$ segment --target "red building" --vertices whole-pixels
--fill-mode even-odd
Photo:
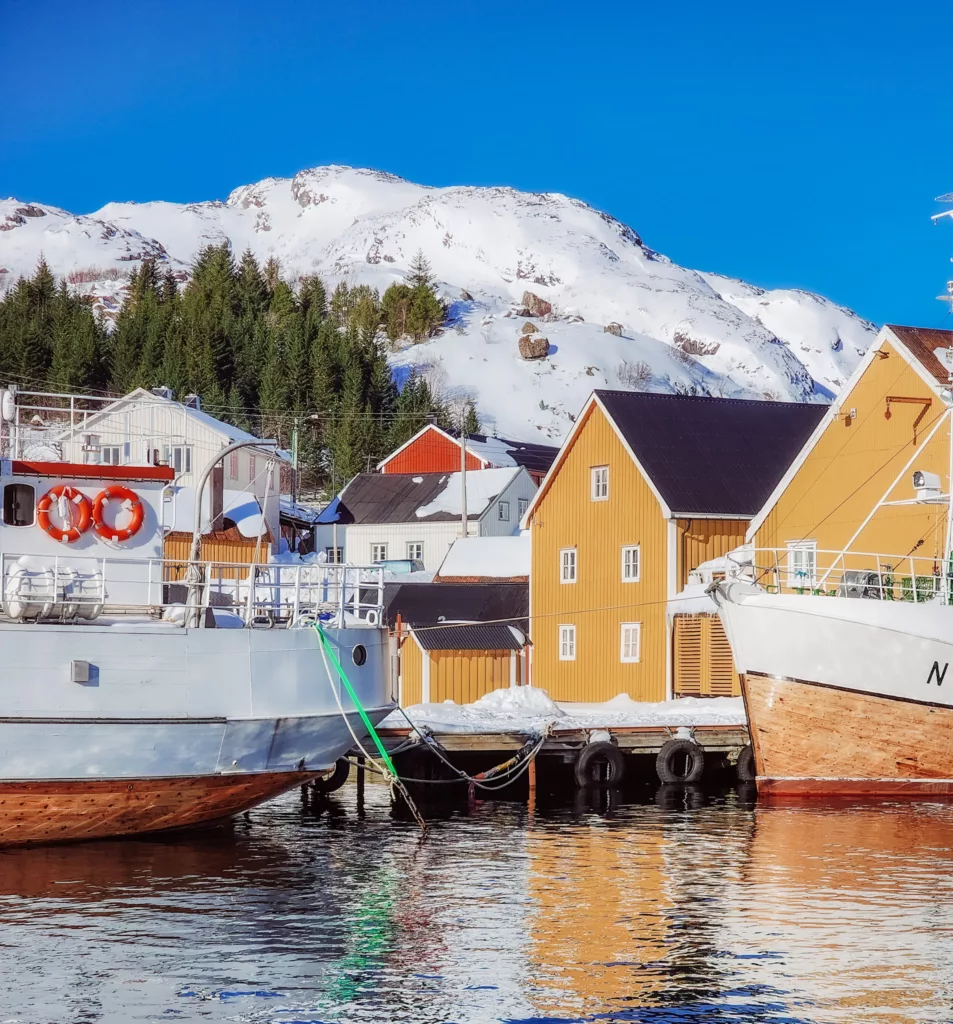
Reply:
[[[433,424],[428,424],[378,465],[378,471],[382,473],[400,473],[455,472],[460,470],[461,459],[460,440]],[[524,466],[536,484],[540,484],[559,451],[558,447],[511,440],[479,434],[468,434],[466,444],[466,466],[468,470],[475,470]]]

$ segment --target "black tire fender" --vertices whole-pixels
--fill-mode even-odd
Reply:
[[[736,764],[736,770],[737,778],[740,782],[747,783],[754,782],[756,778],[756,770],[754,754],[751,743],[744,746],[739,754]]]
[[[582,788],[595,785],[602,786],[619,786],[625,776],[625,763],[623,755],[615,744],[605,741],[597,741],[584,746],[578,756],[574,766],[574,774],[577,785]],[[606,766],[604,779],[594,778],[594,767],[603,762]]]
[[[348,779],[350,771],[350,763],[346,758],[341,758],[336,761],[333,770],[329,774],[314,780],[313,785],[316,792],[323,793],[331,793],[341,788]]]
[[[668,741],[663,745],[656,758],[656,770],[660,782],[668,784],[691,784],[699,781],[704,773],[705,762],[704,749],[692,739],[676,738]],[[679,769],[684,763],[684,771]]]

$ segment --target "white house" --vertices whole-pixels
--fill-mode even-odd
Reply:
[[[84,415],[82,424],[64,430],[56,439],[63,461],[121,466],[168,465],[176,474],[166,499],[171,505],[164,518],[174,533],[192,533],[194,516],[194,488],[203,470],[216,453],[235,440],[252,441],[260,440],[245,431],[217,419],[202,410],[198,398],[192,395],[186,403],[174,401],[166,389],[147,390],[140,388],[91,414]],[[240,536],[247,539],[262,539],[263,556],[267,557],[267,544],[280,536],[280,470],[289,458],[269,447],[251,446],[229,454],[221,471],[210,479],[203,496],[203,531],[232,523]]]
[[[319,517],[318,541],[330,560],[335,559],[332,536],[337,533],[338,558],[360,565],[393,559],[413,559],[422,561],[426,570],[437,570],[454,541],[462,535],[463,487],[460,473],[381,474],[358,474]],[[469,471],[466,475],[467,536],[477,537],[508,536],[518,532],[519,522],[537,489],[524,467]]]

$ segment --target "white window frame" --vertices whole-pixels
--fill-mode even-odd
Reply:
[[[380,542],[371,544],[371,561],[374,562],[384,561],[388,560],[388,542]]]
[[[518,520],[521,522],[528,509],[529,505],[529,498],[518,498]]]
[[[99,452],[99,460],[102,465],[119,465],[123,464],[123,458],[124,450],[123,445],[119,444],[101,446]]]
[[[590,480],[591,488],[591,492],[590,496],[592,501],[604,501],[608,500],[609,490],[609,465],[591,467]]]
[[[797,589],[810,589],[816,586],[817,576],[817,542],[813,540],[787,541],[787,587]],[[811,556],[805,560],[802,555]]]
[[[191,457],[192,449],[190,445],[174,445],[165,447],[165,460],[177,475],[184,473],[191,473]],[[177,456],[179,464],[176,464]]]
[[[253,488],[254,486],[257,474],[256,469],[256,457],[254,454],[250,454],[248,463],[249,469],[249,487]]]
[[[507,500],[498,502],[498,518],[500,521],[509,522],[510,516],[510,502]]]
[[[239,456],[236,450],[229,455],[229,479],[236,480],[239,478]]]
[[[406,556],[408,560],[418,560],[423,561],[424,542],[420,541],[406,542]]]
[[[559,549],[559,576],[561,584],[576,584],[578,577],[578,559],[576,546]]]
[[[563,661],[576,661],[576,626],[573,624],[560,624],[558,627],[558,660]]]
[[[343,550],[340,546],[338,547],[329,546],[325,548],[326,564],[341,564],[343,560]]]
[[[623,622],[620,626],[620,662],[625,663],[639,663],[641,656],[641,622]]]
[[[621,549],[621,579],[623,583],[634,583],[640,581],[641,573],[641,556],[640,545],[624,545]],[[627,574],[627,570],[631,568],[631,561],[626,557],[634,551],[635,570],[634,574]]]

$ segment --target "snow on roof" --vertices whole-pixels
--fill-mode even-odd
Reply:
[[[317,523],[322,509],[292,501],[290,497],[282,495],[280,499],[280,514],[289,518],[305,522]]]
[[[512,443],[496,437],[488,436],[481,440],[477,440],[471,434],[467,441],[467,449],[477,457],[486,461],[494,467],[510,467],[518,465],[511,453]]]
[[[510,579],[529,576],[531,551],[529,532],[513,536],[461,538],[453,542],[438,571],[437,578]]]
[[[268,528],[259,500],[247,491],[239,490],[230,490],[226,488],[223,492],[223,517],[233,522],[243,537],[255,539],[260,535],[267,537]],[[174,530],[191,532],[194,524],[195,504],[195,487],[178,487],[174,499]],[[210,523],[203,510],[202,529],[206,533],[210,528]],[[209,490],[205,490],[207,508]]]
[[[515,467],[472,471],[466,473],[466,498],[468,518],[478,518],[515,478],[522,469]],[[445,486],[429,502],[416,510],[417,518],[424,519],[434,515],[445,514],[460,516],[462,512],[462,486],[460,473],[446,474]]]

